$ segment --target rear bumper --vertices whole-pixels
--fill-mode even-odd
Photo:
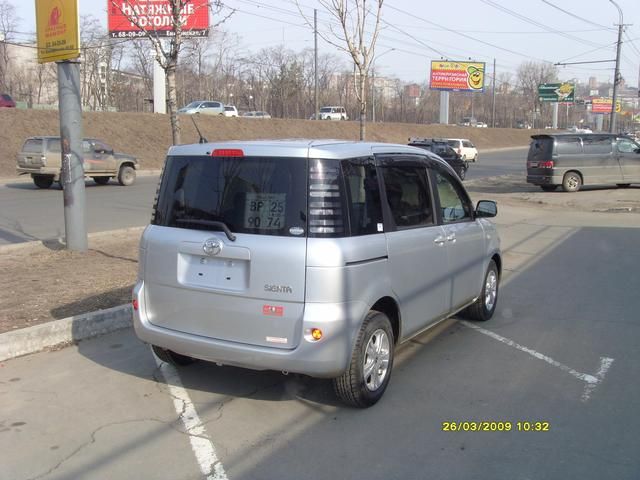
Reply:
[[[29,174],[34,175],[52,176],[57,177],[59,176],[60,172],[59,168],[51,168],[33,167],[29,167],[17,166],[16,170],[19,175]]]
[[[563,180],[562,176],[550,174],[546,175],[534,174],[527,174],[526,180],[528,184],[529,183],[536,185],[561,185]]]
[[[256,370],[271,370],[298,373],[321,378],[333,378],[341,375],[346,369],[351,357],[354,333],[358,331],[360,319],[364,317],[367,307],[359,302],[339,304],[331,304],[306,303],[302,327],[303,334],[295,348],[291,349],[271,348],[215,339],[203,336],[190,334],[152,324],[147,317],[144,299],[144,282],[138,281],[133,291],[134,298],[138,300],[138,310],[133,311],[133,321],[136,334],[142,341],[202,360]],[[324,335],[320,341],[310,341],[305,333],[312,327],[320,328]]]

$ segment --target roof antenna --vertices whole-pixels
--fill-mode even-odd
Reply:
[[[202,134],[198,127],[193,115],[190,116],[192,117],[190,117],[196,129],[199,136],[199,143],[201,144],[208,143],[208,141]]]

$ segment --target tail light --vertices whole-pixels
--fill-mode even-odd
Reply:
[[[311,160],[309,164],[309,199],[308,208],[309,232],[312,236],[333,237],[340,236],[344,231],[340,178],[340,166],[337,161],[325,160]]]
[[[550,169],[554,168],[554,162],[553,160],[549,160],[547,161],[539,162],[538,164],[538,168]]]

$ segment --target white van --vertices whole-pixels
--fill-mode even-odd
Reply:
[[[341,106],[328,106],[320,108],[319,113],[319,120],[348,120],[348,117],[345,108]]]

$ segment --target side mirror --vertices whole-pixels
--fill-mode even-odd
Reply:
[[[484,218],[488,218],[495,217],[498,211],[497,207],[497,203],[495,201],[487,200],[480,200],[477,204],[475,212],[476,217]]]

